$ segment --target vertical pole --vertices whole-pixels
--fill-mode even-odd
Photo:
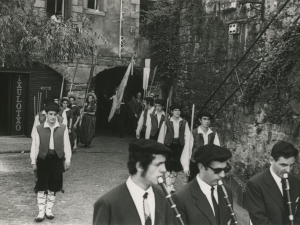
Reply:
[[[122,0],[120,0],[120,18],[119,33],[119,58],[121,58],[122,44],[122,23],[123,19],[122,4],[123,6]]]
[[[61,78],[63,78],[61,87],[60,98],[62,98],[63,91],[64,81],[64,77]]]

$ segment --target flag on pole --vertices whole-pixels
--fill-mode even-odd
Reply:
[[[120,108],[121,103],[124,93],[125,87],[127,86],[128,78],[130,74],[130,72],[132,68],[132,62],[131,62],[128,67],[124,76],[118,88],[116,94],[111,98],[113,98],[113,102],[110,114],[108,120],[109,123],[112,118],[113,118],[115,111],[119,108]]]
[[[150,72],[150,68],[144,68],[143,71],[143,88],[145,91],[145,92],[147,91],[149,78]]]

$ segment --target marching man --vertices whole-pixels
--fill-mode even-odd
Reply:
[[[158,142],[164,144],[170,148],[173,154],[170,161],[166,166],[167,171],[165,174],[166,180],[166,184],[169,192],[175,192],[174,186],[177,176],[178,172],[182,171],[183,168],[180,162],[180,158],[183,151],[188,151],[189,147],[190,130],[189,127],[188,122],[180,117],[180,111],[182,107],[175,104],[170,106],[172,117],[164,121],[161,128],[158,139]]]
[[[187,177],[189,177],[189,182],[193,180],[199,172],[199,169],[197,164],[193,156],[196,150],[203,145],[212,144],[219,146],[220,146],[220,142],[217,133],[210,128],[211,121],[213,117],[209,112],[203,111],[198,113],[196,121],[200,121],[200,126],[197,128],[193,129],[191,139],[190,137],[190,142],[189,149],[184,149],[187,151],[183,151],[182,155],[181,156],[181,163],[183,166],[184,172]]]
[[[138,139],[142,138],[147,139],[149,139],[149,135],[147,138],[146,135],[147,122],[148,124],[151,120],[151,119],[150,115],[155,111],[154,103],[154,99],[151,97],[145,97],[144,100],[146,104],[146,106],[139,119],[137,128],[136,133],[136,138]]]
[[[55,105],[50,105],[45,109],[46,115],[46,122],[37,126],[35,131],[34,148],[32,148],[30,154],[33,170],[37,170],[37,180],[35,190],[37,193],[37,199],[39,211],[38,215],[35,219],[36,223],[43,221],[45,216],[49,219],[53,219],[54,217],[52,210],[55,200],[56,193],[62,190],[63,182],[63,171],[68,170],[70,166],[71,156],[72,155],[68,131],[66,125],[62,124],[57,121],[57,115],[60,109]]]
[[[160,99],[156,99],[158,100],[155,100],[155,107],[156,109],[154,113],[150,114],[150,120],[147,120],[146,131],[146,136],[145,134],[146,139],[151,139],[157,141],[161,126],[165,119],[165,112],[163,111],[165,104],[164,100]]]

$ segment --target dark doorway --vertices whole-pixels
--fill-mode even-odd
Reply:
[[[96,94],[98,99],[97,108],[97,122],[96,127],[99,128],[101,127],[108,128],[108,124],[107,120],[109,115],[112,103],[110,99],[115,93],[115,87],[119,86],[125,74],[127,67],[117,67],[105,70],[97,74],[93,81],[94,83],[95,94]],[[129,75],[128,83],[125,89],[124,96],[124,102],[126,103],[130,100],[132,95],[136,96],[135,95],[139,92],[143,92],[142,85],[142,74],[139,70],[135,69],[133,76]]]
[[[0,135],[2,136],[11,134],[10,133],[10,126],[9,122],[10,122],[9,118],[10,112],[10,89],[11,83],[10,85],[11,80],[9,75],[0,73],[0,100],[1,104],[0,117]]]

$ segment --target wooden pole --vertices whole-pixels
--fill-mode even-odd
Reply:
[[[79,61],[79,59],[77,59],[77,61],[74,73],[72,81],[69,92],[69,96],[71,93],[74,82],[77,70]]]
[[[155,77],[157,68],[157,65],[154,69],[153,75],[150,88],[149,93],[150,95],[152,87]]]
[[[34,95],[34,116],[38,115],[37,114],[36,105],[36,97]]]
[[[63,91],[64,81],[64,77],[61,78],[63,78],[62,81],[61,89],[60,94],[60,100],[62,97]]]
[[[42,100],[41,102],[42,98],[42,92],[40,92],[40,103],[39,108],[40,106],[40,112],[41,110],[41,104]]]
[[[194,120],[195,104],[194,103],[192,107],[192,111],[191,124],[191,132],[193,130]]]

